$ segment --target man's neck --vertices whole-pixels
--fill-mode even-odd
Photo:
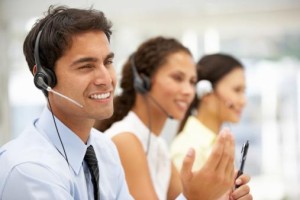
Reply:
[[[86,144],[86,143],[88,139],[92,128],[95,122],[95,120],[91,119],[85,119],[72,117],[66,118],[67,117],[54,116],[57,118],[74,133]]]

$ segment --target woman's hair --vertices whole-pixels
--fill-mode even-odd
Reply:
[[[230,55],[219,53],[215,53],[217,54],[206,55],[204,56],[198,61],[197,66],[197,71],[198,81],[205,80],[206,80],[210,81],[213,87],[214,88],[219,81],[233,70],[237,68],[244,68],[240,61],[237,60],[237,59]],[[186,122],[188,118],[192,113],[193,110],[198,108],[200,101],[197,97],[197,95],[195,95],[195,97],[188,110],[185,115],[184,119],[181,122],[178,131],[178,133],[180,133],[184,127]]]
[[[122,77],[120,82],[120,86],[122,90],[122,93],[114,98],[114,112],[112,117],[103,121],[99,121],[95,124],[95,128],[99,129],[100,131],[104,131],[110,127],[113,123],[121,120],[125,117],[132,108],[135,102],[136,96],[136,92],[133,83],[134,78],[132,66],[134,64],[136,68],[139,75],[143,77],[149,77],[151,85],[151,79],[156,71],[163,65],[167,62],[168,57],[173,54],[179,52],[184,52],[192,56],[190,51],[174,38],[156,37],[148,40],[141,44],[133,55],[129,57],[123,67],[122,72]]]

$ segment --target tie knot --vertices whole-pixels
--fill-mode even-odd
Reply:
[[[96,156],[94,149],[92,145],[90,145],[87,149],[84,159],[88,165],[89,166],[96,165],[98,164]]]

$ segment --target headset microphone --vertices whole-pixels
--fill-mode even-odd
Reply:
[[[74,100],[54,90],[49,86],[45,83],[44,79],[40,76],[35,76],[35,78],[34,83],[39,86],[39,88],[48,92],[52,92],[52,93],[57,95],[73,103],[81,108],[83,108],[83,106]]]
[[[141,94],[149,97],[149,99],[161,109],[169,119],[174,119],[173,116],[170,115],[149,93],[149,92],[151,88],[151,83],[150,78],[142,74],[142,75],[139,74],[135,65],[134,57],[134,53],[130,58],[130,62],[133,74],[133,85],[136,91]]]
[[[173,116],[169,115],[167,111],[149,94],[149,92],[151,88],[151,79],[143,74],[139,74],[135,65],[134,54],[132,54],[129,59],[132,72],[133,76],[133,86],[136,92],[141,94],[142,95],[146,98],[149,97],[149,98],[154,104],[160,108],[160,109],[168,118],[173,119]],[[150,149],[151,137],[151,117],[149,113],[149,109],[148,102],[147,103],[147,109],[149,117],[148,116],[149,124],[149,132],[148,136],[147,143],[146,155],[148,155]]]
[[[70,166],[66,152],[57,127],[56,122],[51,106],[48,96],[48,92],[52,92],[76,104],[77,106],[77,102],[74,101],[63,95],[61,95],[53,90],[52,89],[51,87],[54,87],[56,84],[56,77],[54,71],[48,68],[45,68],[41,65],[39,53],[39,45],[40,39],[42,32],[42,30],[40,30],[36,38],[34,49],[34,58],[36,66],[36,71],[34,75],[34,83],[37,88],[43,91],[44,94],[47,98],[52,116],[53,120],[59,140],[63,150],[64,155],[56,148],[58,151],[64,158],[69,166]],[[81,106],[80,103],[79,106]]]
[[[50,87],[48,86],[46,90],[49,92],[53,92],[52,93],[61,97],[73,103],[81,108],[83,108],[83,105],[80,104],[74,100],[58,92],[54,90]]]
[[[44,90],[49,91],[47,92],[52,92],[52,93],[61,97],[73,103],[81,108],[83,108],[83,105],[80,104],[74,100],[54,90],[49,86],[48,87],[45,83],[41,82],[43,83],[40,83]],[[36,80],[39,81],[40,81],[40,79]]]
[[[160,109],[160,110],[164,112],[166,116],[170,119],[174,119],[173,116],[172,116],[169,114],[168,113],[154,98],[149,94],[147,94],[147,95],[153,103],[155,103]]]
[[[52,89],[51,87],[54,87],[56,84],[56,77],[53,71],[49,69],[42,66],[40,61],[39,52],[39,46],[40,38],[42,33],[42,29],[38,34],[36,40],[34,51],[34,57],[36,65],[36,72],[34,76],[34,83],[37,88],[42,90],[46,96],[48,96],[48,92],[52,92],[52,93],[57,95],[69,101],[82,108],[83,108],[83,106],[74,100]]]

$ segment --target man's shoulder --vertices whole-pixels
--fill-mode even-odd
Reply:
[[[29,150],[38,148],[45,149],[45,145],[48,143],[44,137],[32,126],[30,126],[26,128],[19,136],[5,144],[0,148],[1,150],[1,152],[10,153],[16,153],[21,154]]]
[[[51,144],[35,129],[33,127],[29,127],[22,132],[19,136],[1,147],[0,150],[0,180],[3,180],[0,184],[0,193],[3,188],[5,183],[8,178],[14,171],[21,176],[20,172],[27,176],[35,175],[39,177],[43,177],[48,174],[52,174],[61,179],[69,175],[65,173],[69,169],[64,160]]]
[[[14,167],[25,163],[29,163],[41,165],[51,165],[52,161],[56,164],[59,157],[59,155],[55,149],[37,130],[32,127],[28,127],[16,138],[7,143],[0,148],[0,166],[5,166],[5,168],[10,169],[14,168]]]

